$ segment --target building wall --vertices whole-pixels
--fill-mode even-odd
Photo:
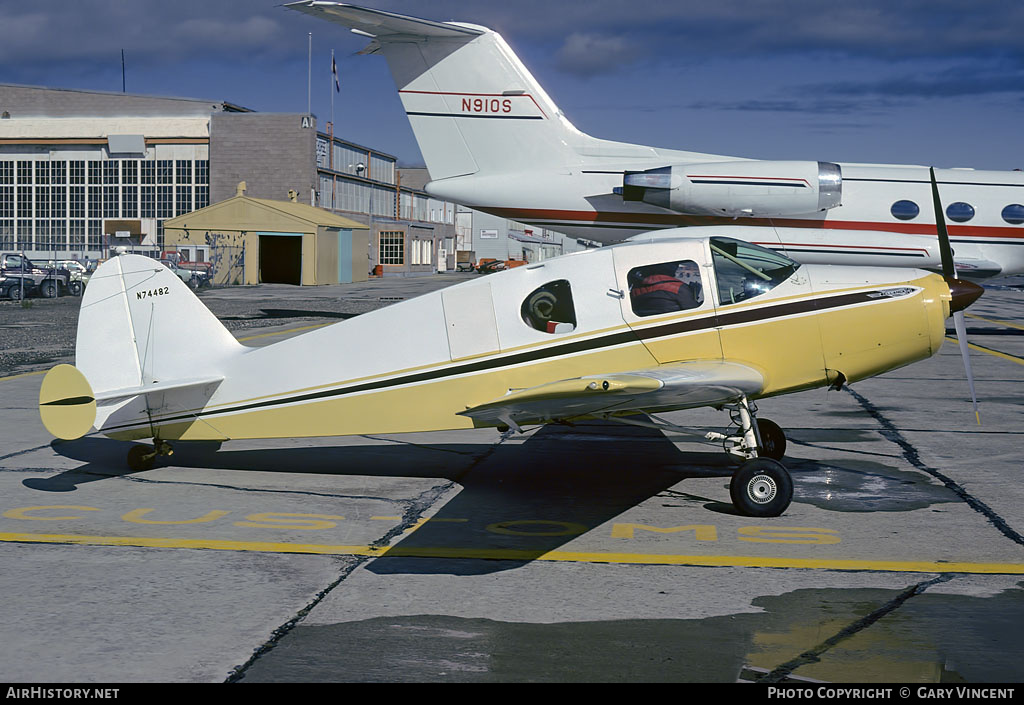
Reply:
[[[225,108],[222,102],[180,98],[167,98],[110,92],[69,90],[7,84],[0,84],[0,112],[5,111],[14,119],[29,117],[46,117],[123,116],[127,115],[143,117],[188,116],[205,116]]]
[[[319,187],[316,171],[316,118],[305,114],[217,113],[211,116],[210,131],[211,204],[234,196],[237,182],[246,181],[248,196],[286,201],[290,189],[298,193],[298,202],[317,205],[310,197]]]

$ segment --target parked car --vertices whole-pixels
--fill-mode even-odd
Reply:
[[[160,262],[172,271],[193,290],[203,287],[207,287],[212,285],[212,279],[209,272],[195,269],[188,269],[180,266],[174,261],[167,259],[161,259]]]
[[[486,260],[479,263],[476,269],[479,274],[487,274],[503,270],[507,268],[507,266],[505,262],[501,260]]]
[[[60,260],[56,262],[57,269],[66,269],[70,274],[70,279],[67,286],[70,293],[76,295],[80,295],[82,290],[89,280],[91,273],[86,264],[77,260]],[[45,265],[47,269],[53,269],[54,265],[54,260],[48,260]]]
[[[17,276],[33,282],[33,288],[38,287],[40,293],[47,298],[55,297],[63,290],[75,296],[81,295],[85,285],[80,278],[74,279],[71,274],[66,268],[54,267],[36,263],[19,253],[0,253],[0,276],[8,277]]]
[[[161,252],[159,258],[161,261],[166,260],[173,262],[183,269],[190,270],[194,270],[212,277],[212,263],[208,262],[196,262],[188,260],[188,253],[185,251],[174,251],[165,251]]]
[[[20,300],[22,296],[27,297],[33,295],[36,289],[35,282],[29,278],[25,278],[23,287],[21,277],[12,277],[0,276],[0,299]]]

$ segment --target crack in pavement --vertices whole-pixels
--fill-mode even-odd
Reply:
[[[803,652],[793,659],[778,666],[767,674],[756,679],[757,683],[783,683],[794,671],[802,666],[820,662],[823,655],[838,644],[864,630],[885,616],[899,608],[908,600],[924,592],[931,586],[951,580],[953,575],[943,574],[929,580],[917,583],[904,590],[894,599],[843,629],[811,649]]]
[[[921,459],[918,451],[902,434],[899,429],[876,408],[867,398],[848,387],[843,388],[882,426],[881,435],[902,448],[904,459],[914,467],[936,479],[953,492],[973,509],[982,515],[1001,533],[1018,544],[1024,546],[1024,537],[1013,528],[989,506],[966,491],[963,487],[941,472],[925,464]]]
[[[233,683],[241,681],[249,669],[262,657],[270,651],[297,626],[301,623],[310,612],[338,587],[358,568],[374,558],[369,556],[348,557],[340,575],[319,593],[292,618],[274,630],[268,640],[255,649],[249,659],[243,664],[236,666],[228,675],[224,683]],[[407,531],[419,522],[421,516],[454,487],[459,484],[466,475],[493,455],[510,435],[506,433],[489,449],[452,480],[426,490],[413,500],[389,500],[408,503],[401,520],[370,546],[387,546],[391,540]]]

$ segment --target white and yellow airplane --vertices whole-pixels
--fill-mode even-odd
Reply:
[[[93,430],[119,440],[154,439],[153,446],[133,445],[127,459],[132,469],[148,469],[173,441],[331,436],[498,427],[519,430],[525,425],[595,417],[661,428],[678,428],[649,414],[704,406],[731,410],[736,433],[710,435],[743,461],[731,480],[731,496],[740,513],[776,517],[791,503],[792,481],[782,463],[786,437],[776,424],[756,417],[756,399],[863,379],[934,355],[944,340],[946,318],[976,299],[980,286],[915,269],[802,265],[779,253],[741,240],[715,236],[651,239],[589,250],[475,279],[260,348],[242,346],[173,272],[146,257],[124,253],[99,266],[82,299],[74,365],[58,365],[43,378],[39,409],[46,428],[59,439],[77,439]]]
[[[381,53],[386,58],[431,178],[426,190],[433,195],[513,220],[604,243],[616,242],[654,230],[693,226],[715,228],[692,236],[719,235],[744,239],[784,253],[800,262],[941,268],[927,167],[854,164],[808,161],[763,161],[599,140],[575,129],[499,34],[471,23],[431,21],[339,3],[303,0],[285,6],[345,26],[373,40],[363,53]],[[1024,273],[1024,173],[940,168],[936,173],[959,276],[977,278]]]

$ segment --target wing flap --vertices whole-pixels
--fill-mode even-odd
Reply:
[[[604,413],[631,411],[661,411],[717,405],[734,401],[744,395],[756,395],[764,388],[763,374],[748,366],[728,361],[711,360],[671,364],[644,370],[560,380],[525,389],[511,390],[503,397],[468,408],[459,413],[486,423],[516,425],[523,423],[551,421]]]

